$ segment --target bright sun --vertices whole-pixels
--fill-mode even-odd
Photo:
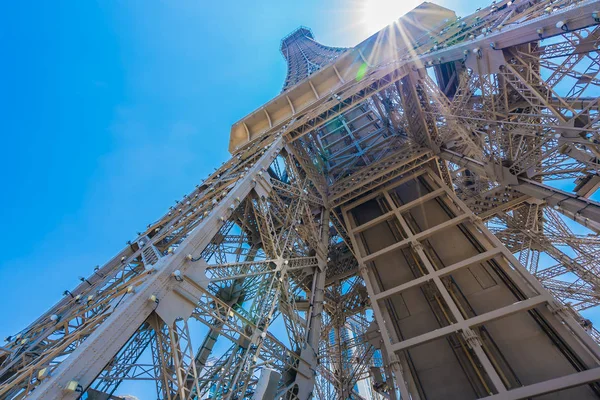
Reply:
[[[363,0],[362,21],[369,34],[371,34],[390,24],[401,16],[415,7],[419,4],[419,0]]]

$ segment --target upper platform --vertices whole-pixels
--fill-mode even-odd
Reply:
[[[400,18],[393,24],[376,33],[355,47],[348,49],[324,46],[315,41],[311,30],[302,26],[284,38],[281,43],[281,50],[288,63],[288,73],[282,93],[232,126],[230,136],[229,151],[233,153],[239,147],[273,129],[278,129],[292,118],[303,115],[307,109],[326,100],[343,88],[362,78],[369,69],[397,59],[399,54],[406,53],[420,38],[437,29],[449,21],[457,18],[453,11],[429,2],[425,2]]]

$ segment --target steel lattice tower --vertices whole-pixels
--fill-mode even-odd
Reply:
[[[498,1],[462,19],[445,8],[427,2],[351,49],[319,45],[308,28],[300,28],[282,40],[281,50],[289,66],[283,93],[231,127],[230,159],[104,265],[99,267],[28,327],[8,338],[0,353],[0,399],[111,398],[124,379],[154,381],[159,399],[213,398],[218,399],[476,399],[584,399],[600,397],[600,335],[579,312],[599,305],[600,204],[589,199],[599,186],[600,1],[515,1]],[[557,190],[553,180],[574,183],[573,193]]]
[[[280,50],[287,62],[287,75],[283,89],[284,91],[295,85],[323,67],[328,65],[347,49],[324,46],[315,41],[311,30],[305,27],[301,27],[282,39]]]

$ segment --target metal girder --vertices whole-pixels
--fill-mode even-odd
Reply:
[[[508,185],[523,194],[545,202],[576,221],[589,228],[600,233],[600,204],[589,199],[572,194],[529,179],[516,177],[516,182],[512,179],[507,181]],[[462,156],[447,150],[442,150],[441,157],[451,162],[464,167],[482,176],[489,176],[488,169],[481,163],[467,157]],[[491,177],[495,180],[501,180],[501,178],[496,176]]]

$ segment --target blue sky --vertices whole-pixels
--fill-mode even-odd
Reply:
[[[228,135],[232,124],[279,93],[285,77],[285,63],[279,51],[279,40],[300,25],[310,26],[319,42],[334,46],[351,46],[366,38],[380,21],[388,22],[410,8],[409,2],[376,0],[288,1],[127,1],[69,1],[28,3],[8,2],[3,6],[0,27],[0,42],[3,53],[1,89],[2,124],[0,217],[3,228],[0,234],[0,291],[2,299],[0,338],[18,331],[59,299],[63,291],[78,284],[78,276],[91,274],[93,267],[106,261],[141,230],[227,158]],[[439,2],[463,15],[483,3],[476,1],[465,4],[455,0]],[[388,3],[387,8],[378,7],[380,3]]]

